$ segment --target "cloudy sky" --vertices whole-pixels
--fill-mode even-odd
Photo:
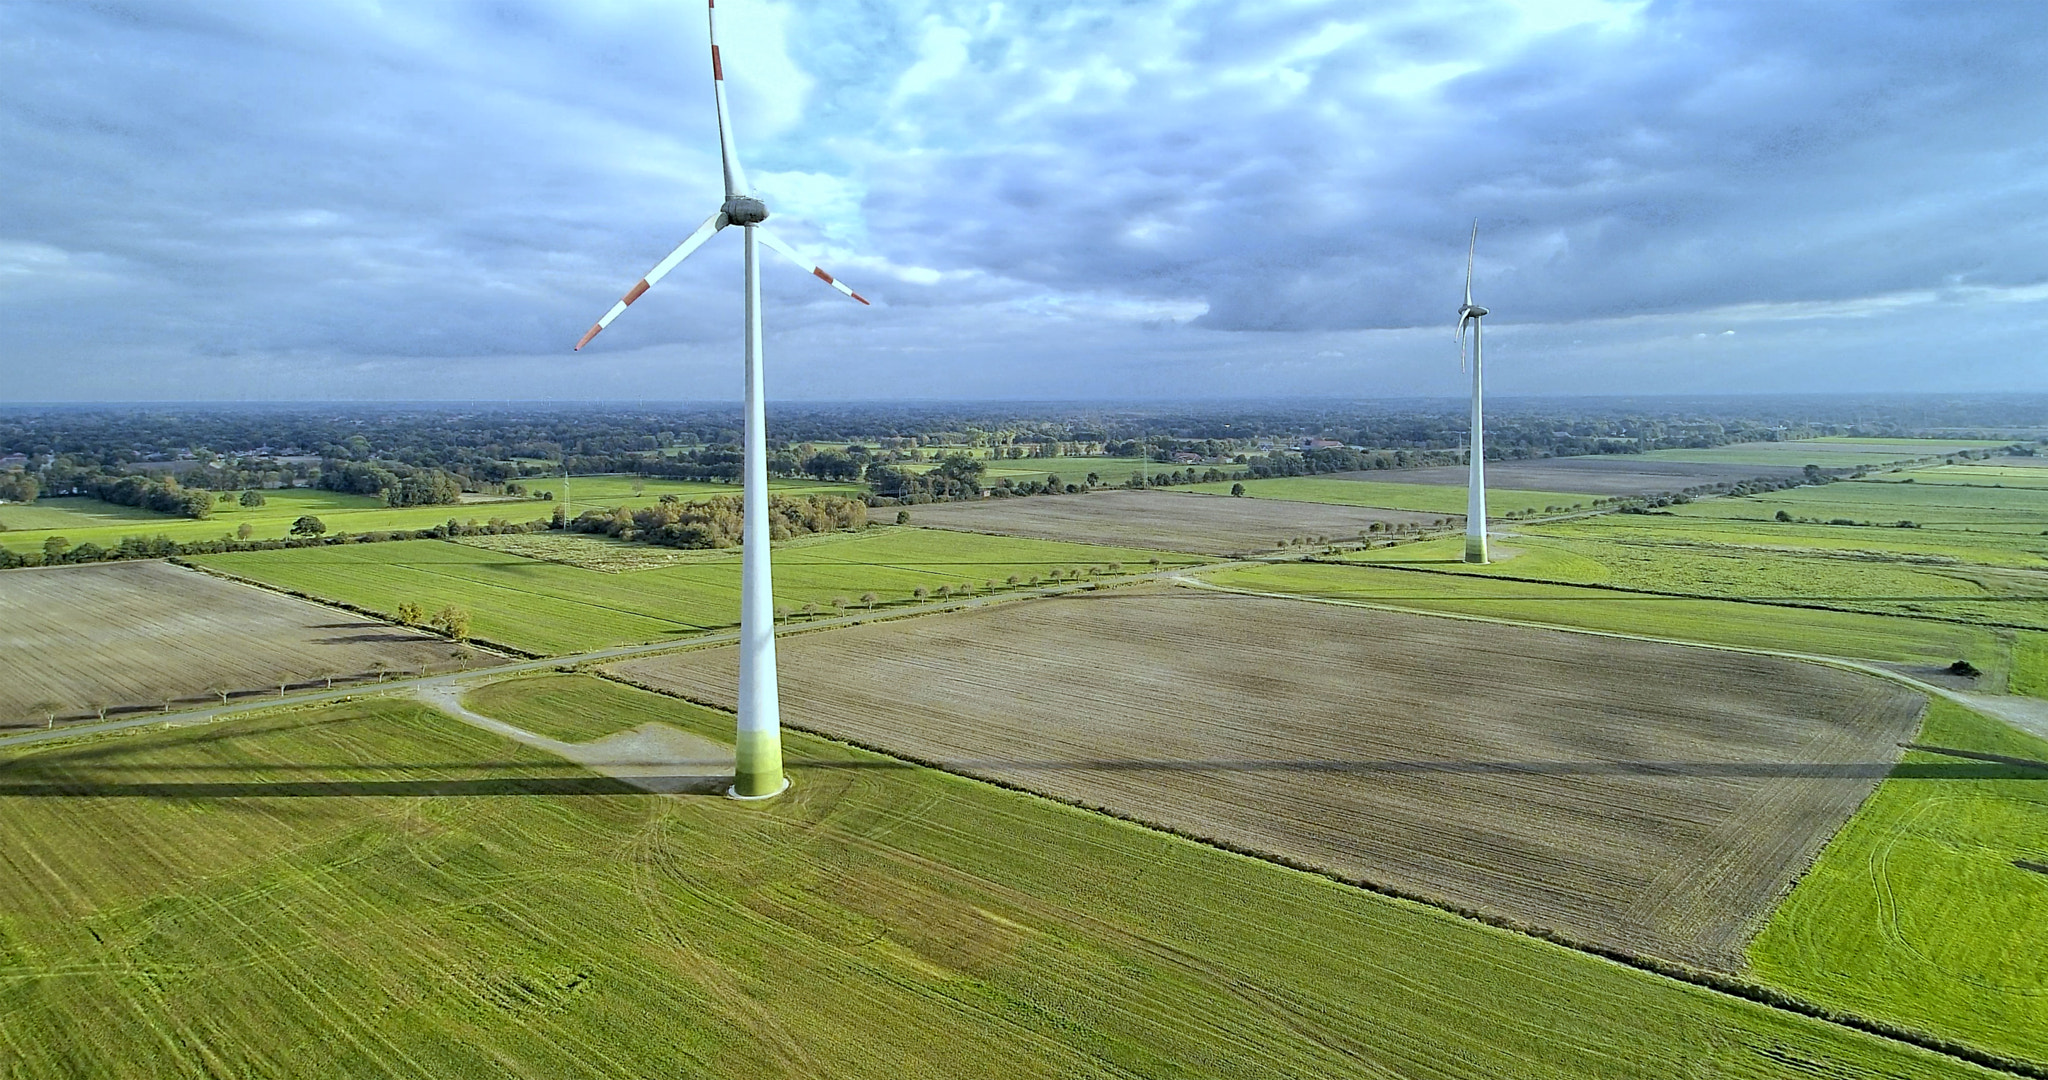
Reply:
[[[770,395],[789,399],[1398,396],[1460,392],[1454,323],[1470,222],[1480,220],[1476,297],[1489,307],[1488,385],[1504,393],[1697,393],[1835,390],[2048,390],[2048,5],[2013,3],[1208,2],[1204,0],[722,0],[721,33],[740,151],[780,234],[876,301],[864,309],[781,263],[764,267]],[[721,234],[580,354],[568,347],[627,287],[718,205],[721,195],[703,0],[0,3],[0,401],[260,399],[734,399],[740,392],[740,238]]]

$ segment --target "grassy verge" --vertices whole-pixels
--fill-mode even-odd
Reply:
[[[770,805],[639,795],[405,703],[367,701],[205,728],[38,749],[0,769],[0,845],[20,857],[0,882],[0,1069],[22,1076],[172,1077],[201,1075],[1059,1077],[1117,1076],[1748,1077],[1987,1075],[1958,1062],[1087,813],[797,734],[787,739],[794,789]],[[578,704],[587,711],[637,710],[640,692],[590,681]],[[730,725],[679,710],[676,723],[721,738]]]
[[[2022,865],[2048,866],[2048,744],[1944,701],[1935,701],[1925,721],[1920,743],[2042,763],[2028,767],[1914,750],[1855,816],[1780,908],[1749,950],[1755,975],[1810,999],[2036,1061],[2048,1061],[2048,901],[2048,874]]]

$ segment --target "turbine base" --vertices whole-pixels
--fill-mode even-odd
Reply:
[[[774,790],[759,794],[742,794],[736,785],[727,787],[726,797],[738,801],[763,801],[778,797],[787,791],[791,785],[790,778],[784,776],[779,787]]]
[[[1463,560],[1467,564],[1485,564],[1489,562],[1486,540],[1482,537],[1473,537],[1467,536]]]

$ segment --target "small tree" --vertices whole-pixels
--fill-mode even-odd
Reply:
[[[1112,562],[1108,564],[1108,572],[1112,574],[1121,574],[1124,568],[1122,562]]]
[[[251,522],[245,521],[239,524],[236,531],[237,537],[242,540],[247,540],[252,537],[255,531],[254,525]]]
[[[423,606],[416,602],[410,601],[403,601],[397,607],[393,619],[401,625],[409,627],[417,627],[426,622],[427,616]]]
[[[278,693],[280,697],[285,695],[291,683],[289,677],[284,677],[279,679],[278,686]]]
[[[868,610],[872,611],[879,599],[878,595],[871,591],[863,594],[860,598],[861,602],[866,605]]]
[[[322,669],[318,677],[323,680],[326,688],[332,689],[335,680],[341,676],[341,673],[332,668]]]
[[[1151,556],[1148,560],[1148,564],[1152,569],[1157,570],[1162,564],[1161,558],[1157,556]]]
[[[1019,586],[1022,582],[1022,577],[1017,574],[1010,574],[1006,579],[1006,584],[1013,588]]]
[[[837,612],[843,612],[850,604],[849,598],[842,596],[833,596],[829,602],[831,607]]]
[[[378,682],[382,683],[390,672],[391,666],[390,662],[381,659],[374,662],[371,669]]]
[[[1775,520],[1782,523],[1788,523],[1794,520],[1787,510],[1780,509],[1775,516]]]
[[[774,609],[774,619],[779,622],[787,620],[791,613],[791,609],[785,605],[777,605]]]
[[[819,605],[815,601],[805,602],[801,609],[802,614],[807,618],[816,616],[820,611]]]
[[[930,596],[930,591],[924,585],[918,585],[913,590],[913,596],[916,600],[921,601],[925,600]]]
[[[937,587],[936,593],[939,599],[943,600],[949,598],[953,591],[952,586],[943,584]]]
[[[39,702],[32,707],[32,712],[45,715],[46,719],[46,728],[53,728],[55,716],[63,710],[63,704],[52,700],[45,700]]]
[[[292,534],[298,536],[312,537],[322,535],[327,531],[327,527],[317,516],[306,515],[298,518],[289,529]]]
[[[218,696],[222,705],[226,704],[230,695],[232,692],[232,688],[224,684],[216,684],[207,687],[207,692]]]
[[[464,608],[451,604],[444,607],[434,615],[431,624],[433,628],[441,631],[457,642],[466,641],[470,634],[471,614]]]
[[[1244,497],[1246,494],[1245,484],[1241,483],[1234,483],[1231,488],[1229,494],[1234,497]]]
[[[908,525],[911,521],[909,510],[899,510],[895,518],[895,524],[900,525]]]
[[[985,592],[992,593],[996,591],[997,587],[997,583],[992,579],[988,579],[983,582],[983,588]]]
[[[258,490],[251,489],[243,492],[239,499],[240,505],[246,507],[260,507],[266,505],[266,498],[262,492]]]
[[[93,711],[99,720],[105,720],[110,705],[103,700],[96,699],[88,703],[88,708]]]

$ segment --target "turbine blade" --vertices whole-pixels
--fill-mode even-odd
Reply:
[[[583,335],[571,351],[579,351],[653,285],[663,278],[691,253],[727,224],[726,216],[722,210],[713,214],[692,234],[634,285],[614,306]]]
[[[1477,221],[1475,218],[1472,228],[1470,245],[1468,249],[1468,259],[1467,274],[1465,282],[1465,304],[1469,307],[1472,303],[1472,284],[1474,255],[1476,254],[1476,243]]]
[[[760,226],[754,226],[756,237],[768,246],[786,257],[797,266],[804,269],[845,295],[865,305],[870,305],[869,301],[820,267],[803,258],[792,248]]]
[[[1461,313],[1458,323],[1457,336],[1460,347],[1461,373],[1465,371],[1467,362],[1466,355],[1466,331],[1467,323],[1471,321],[1469,317]]]
[[[715,0],[707,0],[711,61],[718,128],[720,136],[726,198],[730,198],[751,193],[733,141],[720,51],[716,35]]]

